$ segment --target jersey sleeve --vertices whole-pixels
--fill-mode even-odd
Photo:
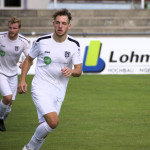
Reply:
[[[36,58],[39,54],[40,53],[38,45],[40,45],[38,44],[40,43],[35,41],[33,44],[32,48],[30,49],[29,56],[33,58]]]
[[[82,62],[81,54],[80,49],[80,47],[77,47],[75,53],[73,55],[72,61],[73,65],[81,64]]]
[[[25,46],[24,47],[24,52],[23,52],[26,57],[29,53],[31,47],[29,43],[30,42],[26,42]]]

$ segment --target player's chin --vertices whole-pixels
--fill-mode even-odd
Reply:
[[[58,30],[57,33],[57,35],[62,36],[64,35],[64,32],[62,30]]]
[[[16,36],[14,35],[16,34],[12,33],[8,35],[12,38]]]

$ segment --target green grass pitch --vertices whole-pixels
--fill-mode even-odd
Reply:
[[[79,78],[75,78],[71,77],[69,82],[65,99],[60,114],[60,123],[56,130],[49,134],[41,149],[42,150],[149,150],[150,148],[150,75],[84,75]],[[6,132],[0,132],[0,150],[21,150],[24,145],[28,142],[36,129],[38,120],[35,107],[32,100],[30,90],[30,86],[33,76],[27,76],[28,88],[28,93],[24,95],[17,94],[16,100],[14,102],[12,111],[5,122],[7,130]]]

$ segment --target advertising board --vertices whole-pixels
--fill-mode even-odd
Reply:
[[[81,54],[83,61],[83,74],[149,74],[150,72],[150,38],[138,37],[109,37],[111,38],[105,37],[100,37],[96,38],[76,38],[80,43],[81,50]],[[36,60],[35,59],[34,63],[29,72],[29,74],[34,74],[35,72],[35,64]],[[28,38],[31,42],[31,43],[37,38]],[[17,71],[20,73],[20,70]],[[22,60],[23,56],[21,56]]]

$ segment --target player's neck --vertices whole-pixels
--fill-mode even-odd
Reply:
[[[18,35],[11,37],[11,35],[10,37],[8,33],[8,38],[11,40],[16,40],[18,37]]]
[[[55,32],[53,35],[53,38],[56,42],[61,43],[65,41],[67,37],[67,34],[66,34],[62,36],[58,36]]]

